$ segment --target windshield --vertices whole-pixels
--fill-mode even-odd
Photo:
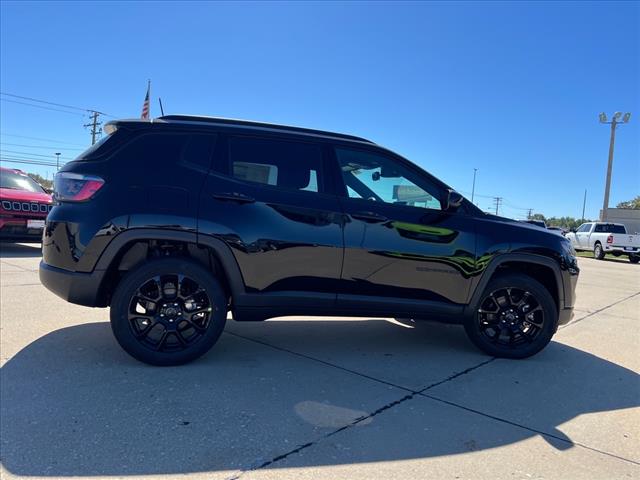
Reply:
[[[37,182],[27,175],[17,173],[11,171],[3,170],[0,174],[0,188],[23,190],[40,193],[46,193],[44,190]]]

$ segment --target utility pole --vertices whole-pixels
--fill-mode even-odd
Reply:
[[[503,199],[502,197],[494,197],[495,210],[495,214],[498,215],[499,207]]]
[[[59,160],[61,153],[59,152],[57,152],[55,153],[56,157],[56,165],[58,171],[59,169]]]
[[[476,173],[478,169],[476,168],[474,168],[473,184],[472,189],[472,194],[471,203],[475,202],[474,201],[475,186],[476,178]]]
[[[582,222],[584,222],[585,216],[586,199],[587,193],[587,189],[585,189],[583,201],[582,217],[581,218]]]
[[[96,144],[96,136],[102,132],[100,127],[102,123],[98,121],[98,117],[101,113],[93,110],[91,115],[92,121],[89,123],[84,125],[84,127],[91,127],[92,145]]]
[[[599,114],[600,123],[606,123],[611,125],[611,130],[609,150],[607,171],[603,207],[601,217],[601,221],[606,221],[609,201],[611,178],[613,158],[614,153],[615,135],[616,126],[620,123],[620,119],[622,116],[622,123],[628,123],[631,115],[629,112],[625,113],[623,117],[622,112],[615,112],[611,122],[607,121],[607,117],[604,112]]]
[[[529,208],[528,211],[527,215],[527,219],[531,219],[532,215],[533,208]]]

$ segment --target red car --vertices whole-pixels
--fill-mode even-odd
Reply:
[[[20,170],[0,167],[0,240],[27,241],[41,241],[42,232],[47,214],[52,209],[52,198],[38,182]]]

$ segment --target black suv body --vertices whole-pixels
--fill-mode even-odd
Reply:
[[[123,120],[107,124],[108,137],[62,168],[55,181],[55,206],[49,214],[44,232],[40,279],[45,286],[68,302],[95,307],[111,306],[111,322],[115,336],[128,353],[143,361],[162,365],[188,362],[207,351],[221,334],[229,309],[235,320],[258,320],[287,315],[343,315],[432,319],[463,324],[473,342],[491,355],[520,358],[534,354],[548,343],[558,326],[571,320],[578,269],[571,244],[562,237],[521,222],[486,214],[437,179],[395,153],[359,137],[293,127],[205,117],[167,116],[151,121]]]

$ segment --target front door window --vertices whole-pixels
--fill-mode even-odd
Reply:
[[[347,191],[349,197],[365,199],[370,201],[398,205],[419,207],[437,210],[441,210],[440,191],[435,185],[431,185],[398,162],[390,158],[364,151],[336,148],[336,154]]]

